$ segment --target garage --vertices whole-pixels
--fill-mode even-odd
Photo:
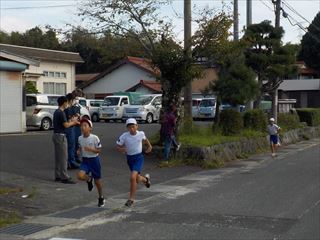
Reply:
[[[29,65],[35,65],[39,64],[37,61],[17,55],[4,51],[0,50],[0,133],[15,133],[24,132],[26,128],[26,120],[25,105],[24,82],[22,78],[22,72],[28,69]]]

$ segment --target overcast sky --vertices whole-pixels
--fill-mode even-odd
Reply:
[[[67,23],[80,24],[80,19],[76,16],[77,8],[77,0],[53,0],[49,1],[43,0],[35,0],[31,1],[25,0],[0,0],[0,29],[8,32],[15,31],[24,31],[32,27],[50,25],[56,28],[63,28]],[[320,10],[320,0],[285,0],[284,2],[297,12],[290,10],[287,6],[283,5],[284,10],[289,13],[290,17],[294,23],[298,22],[304,27],[308,27],[309,24]],[[162,13],[174,19],[175,31],[180,40],[183,38],[183,0],[173,0],[171,6],[167,6],[162,9]],[[267,19],[274,21],[273,5],[270,0],[253,0],[253,23],[257,23]],[[281,18],[281,24],[285,30],[285,35],[284,42],[290,42],[295,43],[299,42],[304,32],[297,26],[292,26],[287,19]],[[200,8],[207,6],[211,8],[221,9],[223,5],[231,6],[232,1],[210,0],[193,0],[192,4]],[[240,24],[239,29],[242,30],[246,22],[246,0],[239,0],[239,18]],[[36,8],[43,6],[58,6],[58,7]],[[62,5],[67,5],[69,6],[60,7]],[[9,9],[11,8],[20,8],[18,9]],[[302,15],[301,18],[298,14]]]

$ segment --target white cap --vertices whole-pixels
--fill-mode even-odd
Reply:
[[[136,126],[137,122],[136,119],[132,118],[128,118],[130,119],[127,119],[126,124],[126,126],[130,124],[135,124]]]
[[[85,117],[83,117],[80,122],[81,125],[84,121],[85,122],[89,124],[88,125],[92,128],[92,121]]]
[[[270,121],[273,122],[276,120],[274,118],[270,118]]]

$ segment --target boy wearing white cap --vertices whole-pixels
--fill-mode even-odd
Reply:
[[[130,179],[130,193],[129,198],[125,205],[128,207],[132,206],[134,202],[137,187],[137,183],[143,183],[149,189],[151,185],[150,179],[150,175],[146,174],[145,176],[141,176],[141,171],[143,166],[144,158],[142,151],[143,145],[147,146],[146,147],[145,153],[151,153],[152,147],[149,141],[146,137],[144,131],[138,131],[138,126],[136,120],[130,117],[126,122],[126,126],[128,131],[122,134],[116,143],[117,145],[117,150],[122,153],[126,154],[127,158],[127,163],[129,167],[131,172]]]
[[[105,203],[105,200],[102,194],[101,171],[101,166],[100,159],[99,155],[101,151],[101,143],[98,137],[91,133],[92,129],[92,122],[86,118],[82,118],[80,125],[82,133],[78,140],[79,144],[79,148],[77,152],[82,157],[82,161],[80,166],[80,170],[77,176],[79,180],[87,182],[89,192],[93,190],[93,180],[98,191],[99,198],[98,199],[98,207],[103,207]]]
[[[274,118],[270,118],[269,123],[267,127],[268,132],[270,136],[270,144],[272,155],[272,157],[274,157],[276,156],[275,152],[276,148],[279,144],[279,138],[278,134],[281,128],[277,125],[275,124],[275,120]]]

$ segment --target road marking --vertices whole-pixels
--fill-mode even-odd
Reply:
[[[28,132],[26,133],[18,133],[0,134],[0,138],[3,137],[8,137],[23,136],[40,136],[47,135],[52,132]]]

